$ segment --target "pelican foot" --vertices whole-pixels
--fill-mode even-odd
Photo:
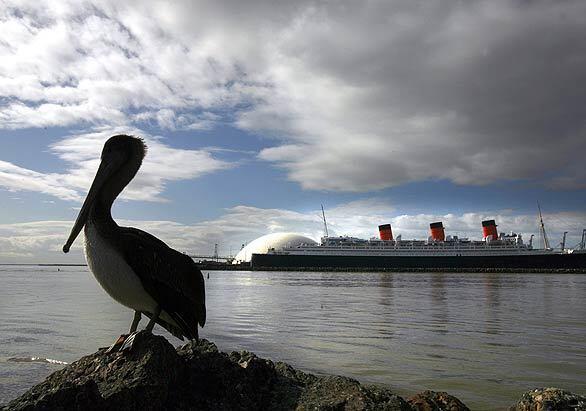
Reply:
[[[121,334],[117,339],[106,351],[106,353],[109,353],[114,352],[119,350],[126,340],[130,335],[131,334]]]
[[[122,344],[118,350],[119,352],[130,351],[131,351],[133,346],[135,337],[138,333],[139,332],[135,331],[127,335],[125,339]]]

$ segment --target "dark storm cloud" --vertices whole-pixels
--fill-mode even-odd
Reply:
[[[585,150],[584,110],[586,98],[586,41],[586,26],[583,22],[586,6],[584,2],[492,2],[393,2],[367,7],[334,7],[322,10],[287,46],[292,55],[299,55],[304,67],[314,75],[329,78],[333,85],[349,89],[352,95],[336,117],[347,133],[332,137],[330,148],[351,139],[362,140],[366,147],[378,141],[364,156],[354,151],[343,158],[347,161],[372,165],[370,174],[354,177],[372,184],[352,184],[353,177],[343,177],[329,188],[369,189],[425,178],[448,178],[458,183],[481,184],[503,179],[526,179],[547,180],[551,174],[560,176],[547,181],[552,186],[583,187],[585,172],[571,164],[580,164]],[[266,158],[285,162],[295,180],[301,180],[296,173],[310,173],[313,163],[323,165],[315,174],[333,175],[336,171],[330,162],[312,149],[297,157],[278,149],[266,152]],[[318,139],[328,130],[302,130]],[[303,144],[328,149],[302,137]],[[310,176],[304,175],[306,185],[312,187]]]

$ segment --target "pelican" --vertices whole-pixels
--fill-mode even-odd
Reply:
[[[128,334],[122,334],[110,349],[117,347],[121,350],[131,347],[142,313],[151,319],[145,329],[151,333],[156,322],[178,338],[198,339],[198,325],[204,327],[206,317],[204,279],[201,272],[190,257],[169,247],[162,241],[150,234],[135,228],[118,226],[111,216],[111,208],[115,199],[134,177],[142,164],[147,148],[142,139],[126,135],[115,135],[106,142],[101,153],[101,163],[67,241],[62,250],[67,253],[83,227],[85,238],[85,255],[89,267],[98,282],[113,299],[125,306],[134,310],[134,317]]]

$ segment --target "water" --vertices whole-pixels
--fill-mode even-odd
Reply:
[[[399,395],[408,396],[425,389],[449,391],[473,409],[505,409],[516,401],[524,391],[541,386],[556,386],[582,394],[586,393],[586,348],[584,328],[586,324],[586,275],[510,274],[235,272],[212,272],[206,281],[208,322],[200,335],[215,342],[223,351],[249,349],[261,356],[289,362],[296,367],[311,372],[349,375],[365,382],[389,384]],[[7,402],[63,365],[41,362],[12,362],[7,359],[36,357],[69,362],[112,343],[116,336],[128,329],[133,312],[112,301],[99,286],[85,267],[54,267],[0,266],[0,403]],[[181,341],[166,335],[177,346]],[[158,326],[154,332],[164,333]]]

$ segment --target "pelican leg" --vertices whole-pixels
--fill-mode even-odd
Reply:
[[[129,333],[134,333],[137,329],[139,323],[141,319],[141,312],[137,311],[135,311],[133,321],[130,328]]]
[[[150,320],[145,329],[147,331],[152,332],[152,331],[157,320],[158,319],[161,312],[162,311],[160,306],[157,306],[154,313]]]

